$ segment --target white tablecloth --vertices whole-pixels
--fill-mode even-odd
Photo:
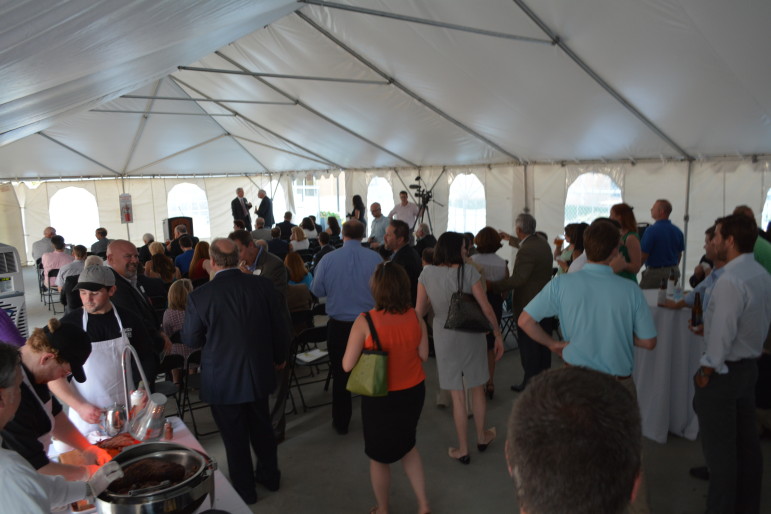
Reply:
[[[233,514],[251,514],[251,510],[243,501],[233,488],[231,484],[219,470],[216,470],[214,475],[215,485],[215,500],[213,508]],[[201,451],[205,453],[203,448],[184,423],[177,416],[168,418],[172,423],[174,433],[172,441],[187,447]],[[212,508],[210,500],[208,496],[196,512],[197,514]],[[217,465],[227,465],[218,461]],[[95,512],[95,509],[84,512]]]
[[[674,310],[658,307],[656,303],[658,290],[643,290],[644,295],[651,310],[658,333],[656,348],[651,351],[635,347],[635,367],[633,375],[637,390],[642,420],[642,431],[644,436],[660,443],[666,443],[668,432],[693,440],[698,436],[698,421],[692,406],[694,391],[693,376],[698,368],[703,345],[702,337],[694,335],[688,328],[689,309]]]

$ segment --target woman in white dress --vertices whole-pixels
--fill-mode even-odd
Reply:
[[[478,450],[482,453],[496,437],[495,428],[485,429],[486,400],[483,388],[489,377],[485,334],[464,332],[444,328],[452,294],[458,291],[459,274],[462,282],[462,291],[473,294],[493,329],[495,339],[494,349],[497,360],[503,355],[503,345],[500,328],[483,289],[479,272],[471,265],[462,266],[467,255],[466,240],[462,234],[448,232],[440,236],[434,251],[434,264],[425,267],[419,279],[416,309],[420,317],[425,316],[431,306],[434,312],[433,331],[440,389],[451,390],[454,420],[458,439],[458,448],[451,447],[448,451],[449,456],[464,464],[470,463],[467,435],[468,414],[466,409],[464,385],[472,391],[472,406]]]
[[[303,250],[307,250],[309,247],[309,241],[306,237],[303,229],[299,226],[295,226],[291,228],[290,246],[291,250],[296,251]]]

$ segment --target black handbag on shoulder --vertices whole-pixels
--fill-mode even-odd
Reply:
[[[476,333],[486,333],[491,331],[490,324],[478,303],[472,294],[462,292],[463,274],[464,266],[462,263],[458,269],[458,291],[452,294],[447,317],[444,328],[454,330]]]

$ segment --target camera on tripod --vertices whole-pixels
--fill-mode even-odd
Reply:
[[[426,188],[421,185],[421,178],[419,175],[415,180],[419,183],[415,184],[409,185],[409,189],[415,190],[414,195],[416,198],[420,199],[420,205],[423,207],[427,207],[428,203],[432,200],[433,194],[430,190]]]

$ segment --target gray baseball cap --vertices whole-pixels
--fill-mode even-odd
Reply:
[[[103,288],[108,288],[115,285],[115,277],[113,271],[108,267],[100,265],[86,267],[82,272],[79,277],[77,286],[73,289],[85,289],[91,291],[97,291]]]

